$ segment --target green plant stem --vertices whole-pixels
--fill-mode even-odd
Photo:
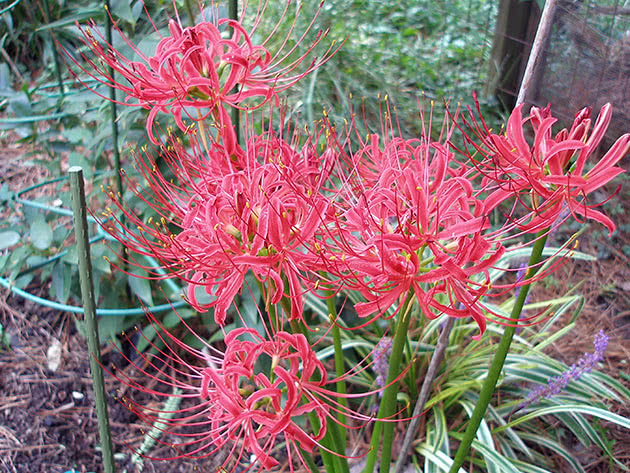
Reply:
[[[236,107],[232,107],[231,112],[231,120],[234,127],[236,133],[237,143],[241,143],[240,132],[240,110]],[[229,18],[233,20],[238,21],[238,0],[229,0]],[[235,86],[233,90],[234,93],[238,92],[238,86]],[[232,29],[229,30],[232,31]]]
[[[327,473],[349,473],[349,468],[345,454],[345,446],[342,440],[342,436],[338,430],[338,426],[336,422],[332,421],[326,424],[327,431],[321,441],[321,445],[339,455],[333,455],[324,449],[320,449]],[[308,341],[308,333],[299,323],[297,319],[290,319],[289,322],[293,333],[302,333]],[[310,412],[309,417],[313,429],[319,431],[320,426],[317,416]],[[283,297],[280,302],[287,314],[290,314],[291,306],[288,298]],[[331,467],[333,462],[336,467]]]
[[[123,194],[123,188],[121,172],[121,161],[120,157],[118,133],[117,119],[116,90],[114,87],[109,87],[111,122],[112,143],[115,165],[117,190],[121,198]],[[112,27],[112,23],[110,7],[110,0],[104,0],[104,6],[106,10],[106,24],[105,29],[106,41],[110,44],[112,44],[112,35],[111,31]],[[115,73],[113,68],[109,65],[108,69],[108,73],[112,79]]]
[[[334,354],[336,374],[337,378],[342,378],[345,372],[345,366],[341,338],[340,328],[337,322],[338,317],[334,295],[328,290],[325,295],[330,318],[332,325],[332,330],[334,349]],[[347,445],[347,440],[346,429],[342,426],[346,425],[346,415],[342,412],[338,412],[337,417],[340,423],[339,427],[341,436],[341,441],[344,453]],[[345,397],[346,392],[346,385],[344,380],[340,379],[336,384],[337,393],[340,395],[337,400],[343,407],[347,407],[347,401]]]
[[[321,455],[324,466],[326,472],[332,472],[339,471],[338,469],[340,468],[339,463],[335,461],[335,457],[328,451],[320,448]],[[318,416],[313,412],[309,412],[308,417],[314,432],[319,432],[321,428],[320,422]],[[329,433],[327,431],[321,442],[324,446],[327,438],[329,438]]]
[[[476,404],[462,440],[459,446],[449,473],[455,473],[459,471],[469,453],[473,441],[493,395],[514,335],[522,309],[531,285],[527,284],[521,287],[511,313],[511,325],[505,327],[503,335],[496,351],[486,379],[483,385]],[[538,264],[541,260],[549,229],[538,232],[530,257],[526,278],[530,279],[535,275],[539,268]]]
[[[397,395],[400,383],[394,381],[400,374],[403,349],[405,345],[409,323],[411,318],[411,305],[414,295],[410,293],[401,308],[396,325],[390,358],[386,386],[379,407],[377,418],[390,420],[395,413]],[[372,473],[375,465],[381,440],[381,432],[383,436],[380,471],[385,472],[389,471],[394,426],[393,422],[382,422],[376,421],[371,438],[370,450],[363,473]]]
[[[95,306],[87,222],[87,213],[85,199],[83,173],[80,167],[74,166],[69,169],[73,206],[75,235],[79,262],[79,269],[81,290],[89,352],[89,358],[94,390],[97,417],[99,428],[104,469],[105,473],[114,473],[115,469],[104,382],[100,353],[98,329]]]

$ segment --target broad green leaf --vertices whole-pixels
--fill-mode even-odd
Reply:
[[[115,256],[112,250],[103,244],[93,244],[90,248],[92,264],[93,268],[102,272],[106,274],[111,274],[111,266],[106,257],[112,260]],[[73,262],[76,255],[69,255],[69,262]]]
[[[36,220],[31,224],[30,229],[30,236],[32,244],[39,250],[45,250],[49,248],[53,240],[53,232],[49,224],[43,220]]]
[[[6,231],[0,233],[0,250],[3,250],[12,246],[16,244],[20,241],[20,234],[14,231]]]
[[[111,0],[111,12],[114,17],[117,17],[134,25],[137,19],[135,18],[130,4],[132,3],[131,0]]]
[[[195,316],[197,314],[194,310],[186,308],[182,308],[175,311],[175,310],[168,312],[166,316],[162,320],[162,325],[166,328],[171,328],[175,327],[180,324],[182,320],[186,320]]]
[[[93,176],[92,167],[91,165],[85,156],[79,153],[75,152],[70,152],[68,159],[68,165],[72,167],[73,166],[78,166],[82,168],[86,180],[90,180]]]
[[[10,253],[8,252],[3,253],[5,254],[0,254],[0,275],[4,270],[6,265],[9,259]]]
[[[70,128],[63,131],[63,136],[70,142],[74,144],[79,144],[84,146],[92,137],[92,132],[83,127],[78,127]]]
[[[57,261],[54,265],[51,275],[51,285],[54,290],[56,299],[62,303],[66,303],[70,294],[71,278],[71,272],[69,267],[61,261]]]
[[[116,338],[125,328],[125,317],[117,316],[108,316],[106,317],[99,317],[99,334],[100,342],[102,343],[108,340],[116,340]]]
[[[90,7],[77,8],[73,15],[68,15],[61,19],[60,20],[39,26],[35,31],[39,32],[51,29],[57,29],[68,26],[74,25],[77,21],[80,23],[90,19],[92,19],[96,21],[104,16],[104,9],[100,6],[92,6]]]
[[[147,279],[148,275],[146,271],[135,267],[128,276],[128,284],[133,293],[148,305],[153,305],[152,291],[149,279]]]
[[[241,292],[239,308],[240,314],[244,319],[247,325],[255,325],[260,321],[259,308],[259,303],[261,299],[261,293],[258,283],[255,278],[254,274],[250,271],[245,276]]]

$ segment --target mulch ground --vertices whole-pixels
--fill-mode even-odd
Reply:
[[[30,472],[62,473],[72,468],[81,473],[102,471],[98,442],[98,431],[92,393],[86,341],[77,331],[73,315],[46,308],[13,295],[6,289],[0,292],[0,322],[11,337],[10,347],[0,346],[0,470],[14,473]],[[608,245],[607,258],[594,263],[567,263],[554,277],[555,285],[539,286],[537,297],[550,297],[562,294],[582,280],[581,292],[586,296],[586,303],[575,330],[550,348],[550,355],[570,364],[592,348],[594,334],[603,328],[611,338],[602,369],[629,386],[630,338],[630,267],[628,258],[621,249],[630,243],[630,235],[620,231],[611,242],[594,242],[586,233],[581,241],[580,250],[595,253],[604,245]],[[144,425],[122,404],[111,397],[109,406],[114,444],[119,468],[134,471],[129,463],[130,453],[142,442]],[[46,177],[46,171],[25,165],[15,158],[25,151],[6,142],[0,154],[0,177],[13,188],[39,182]],[[203,461],[177,460],[176,464],[169,462],[145,460],[144,472],[173,472],[216,471],[216,459],[209,458]],[[630,466],[630,431],[607,425],[617,459]],[[594,450],[575,453],[588,464],[587,471],[593,473],[616,471],[601,452]],[[105,366],[115,363],[120,367],[121,357],[109,346],[104,349]],[[47,283],[41,284],[35,280],[27,290],[36,295],[47,296]],[[611,406],[614,412],[630,417],[630,406],[623,404]],[[121,388],[115,379],[108,377],[105,384],[109,393]],[[630,223],[630,212],[621,215],[625,224]],[[160,447],[151,453],[160,457]],[[58,366],[51,365],[51,361],[58,360]]]

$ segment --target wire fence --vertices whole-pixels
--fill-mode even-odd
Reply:
[[[554,18],[552,32],[547,42],[541,64],[527,101],[540,106],[550,103],[555,114],[569,121],[573,118],[576,111],[586,106],[592,106],[595,111],[609,101],[615,110],[607,138],[612,139],[628,131],[630,124],[630,6],[629,1],[575,0],[559,1]]]

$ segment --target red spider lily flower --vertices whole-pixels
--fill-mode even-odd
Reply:
[[[276,443],[279,436],[283,436],[287,444],[287,454],[291,464],[292,450],[301,458],[297,446],[309,452],[325,435],[329,407],[315,396],[328,383],[326,371],[307,342],[303,335],[279,332],[274,335],[272,340],[264,340],[256,331],[249,329],[238,329],[230,332],[225,339],[226,349],[222,366],[218,368],[205,368],[202,373],[200,398],[211,400],[212,408],[209,412],[216,442],[224,442],[228,439],[242,439],[244,450],[255,455],[264,469],[269,469],[279,464],[268,452]],[[294,421],[297,417],[312,412],[317,416],[321,427],[317,435],[309,434]],[[271,361],[270,374],[266,373],[256,366],[265,357]],[[252,339],[243,339],[246,334]]]
[[[337,392],[329,389],[340,379],[348,379],[358,373],[358,368],[337,379],[329,379],[326,369],[302,334],[292,334],[282,331],[263,337],[257,331],[246,328],[235,329],[226,334],[224,340],[225,350],[221,352],[196,336],[206,348],[199,350],[189,346],[167,330],[149,312],[148,317],[155,328],[161,347],[148,340],[153,352],[139,353],[135,360],[120,352],[128,364],[147,377],[139,381],[125,370],[111,373],[120,381],[135,390],[159,398],[181,397],[183,404],[175,410],[165,412],[142,405],[126,395],[122,401],[147,424],[159,426],[160,436],[155,441],[175,451],[173,456],[155,459],[169,460],[186,457],[196,459],[228,453],[221,467],[230,472],[269,470],[280,464],[274,455],[281,456],[286,452],[286,464],[292,472],[295,466],[306,466],[302,451],[312,452],[326,433],[328,422],[339,422],[334,414],[339,412],[364,424],[373,420],[340,404]],[[318,425],[314,433],[302,423],[305,414],[316,417]],[[346,394],[345,398],[360,398],[376,392]],[[190,330],[183,319],[182,324]]]
[[[128,250],[157,258],[168,272],[166,276],[155,273],[155,268],[147,268],[155,278],[176,276],[188,283],[187,300],[201,312],[213,307],[215,320],[220,326],[225,323],[227,311],[236,295],[241,291],[246,273],[251,270],[267,289],[267,303],[278,303],[284,296],[291,300],[291,318],[301,318],[303,310],[303,293],[315,284],[311,261],[316,258],[308,249],[331,204],[320,192],[331,157],[330,153],[318,154],[311,140],[299,149],[297,134],[290,143],[271,131],[250,137],[240,162],[233,162],[219,146],[215,145],[208,154],[195,147],[195,154],[191,155],[175,142],[170,151],[165,148],[164,156],[177,179],[175,183],[166,180],[150,160],[139,158],[140,169],[150,187],[151,202],[145,197],[147,193],[130,180],[129,187],[157,212],[159,221],[141,219],[111,192],[114,203],[127,217],[126,229],[112,212],[105,213],[114,220],[104,225]],[[201,300],[199,290],[205,290],[210,300]],[[141,264],[129,254],[128,260],[133,264]]]
[[[444,144],[425,137],[407,140],[400,138],[387,139],[380,145],[378,137],[370,136],[357,152],[346,155],[347,169],[356,175],[345,178],[353,184],[340,194],[336,219],[327,237],[322,237],[319,242],[322,269],[342,281],[345,288],[358,290],[367,300],[354,306],[360,317],[371,317],[362,326],[381,316],[398,301],[413,292],[425,315],[432,318],[445,314],[456,317],[472,316],[479,326],[482,334],[485,329],[485,308],[480,299],[490,291],[489,271],[506,251],[495,234],[489,232],[489,223],[483,212],[483,203],[479,197],[484,190],[473,189],[473,180],[478,174],[475,169],[456,163],[448,142],[450,131],[446,131]]]
[[[523,231],[535,232],[552,225],[566,208],[574,216],[597,221],[607,227],[611,234],[616,226],[611,219],[596,209],[600,204],[589,204],[587,196],[625,171],[615,165],[630,151],[630,134],[622,135],[597,163],[588,169],[587,164],[589,158],[595,153],[603,138],[611,119],[612,109],[611,104],[605,104],[594,124],[592,124],[590,109],[586,108],[578,112],[569,131],[564,129],[552,136],[552,127],[558,120],[552,116],[549,107],[543,109],[532,107],[530,114],[523,119],[521,105],[515,108],[509,119],[505,134],[489,133],[477,150],[488,158],[477,166],[489,179],[497,182],[499,186],[486,200],[486,208],[488,212],[505,200],[515,195],[528,211],[528,215],[516,221]],[[524,127],[529,121],[534,135],[532,145],[526,140]]]
[[[251,109],[261,106],[327,61],[333,53],[333,45],[318,59],[314,59],[304,68],[299,67],[328,33],[321,31],[310,45],[302,44],[319,13],[321,4],[307,29],[293,46],[287,47],[288,37],[283,41],[280,49],[273,54],[266,48],[274,33],[256,45],[252,40],[268,3],[261,1],[252,22],[253,28],[248,32],[240,22],[224,18],[219,20],[216,11],[210,21],[203,21],[193,26],[184,28],[177,17],[169,22],[169,36],[162,37],[152,56],[147,56],[118,29],[116,30],[140,60],[133,60],[123,55],[104,39],[93,21],[89,28],[80,28],[91,54],[81,54],[84,63],[75,62],[85,74],[105,85],[116,88],[126,94],[122,104],[138,106],[148,109],[147,131],[152,142],[158,144],[153,129],[155,117],[160,112],[172,114],[181,130],[189,131],[184,119],[202,120],[210,116],[221,126],[230,127],[225,121],[229,115],[220,111],[226,106]],[[286,16],[291,2],[287,2],[286,8],[273,31],[275,33]],[[124,79],[120,82],[109,73],[110,67]],[[247,1],[240,18],[245,21]],[[297,13],[289,32],[293,32],[297,18]],[[232,32],[228,38],[222,30],[228,29]],[[300,56],[294,57],[294,51],[300,51]],[[189,109],[196,109],[192,117]]]

